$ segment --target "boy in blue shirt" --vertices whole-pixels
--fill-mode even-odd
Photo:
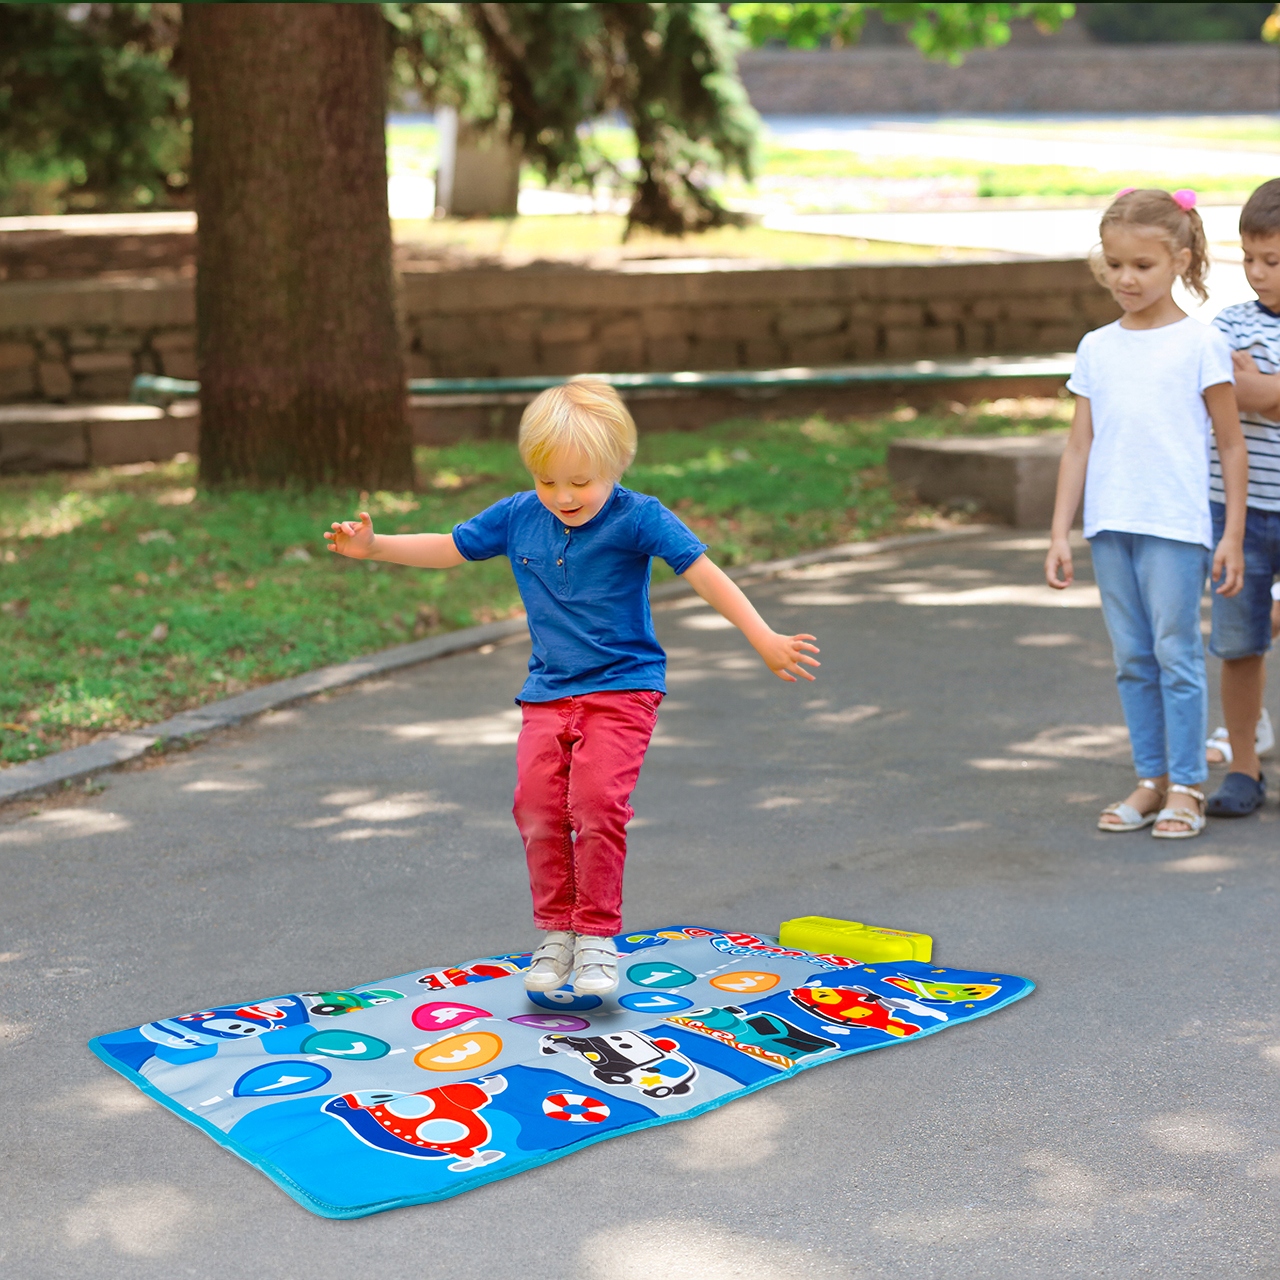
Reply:
[[[740,589],[705,555],[706,545],[657,499],[625,489],[618,482],[637,451],[635,424],[613,387],[584,377],[543,392],[527,407],[520,424],[519,449],[536,487],[504,499],[454,528],[451,534],[375,535],[370,518],[335,523],[325,535],[331,552],[427,568],[447,568],[504,554],[510,559],[528,618],[532,644],[529,675],[517,699],[524,717],[517,747],[517,782],[513,813],[525,845],[537,927],[547,932],[524,978],[530,992],[556,991],[572,976],[575,994],[604,996],[618,987],[615,934],[619,932],[627,824],[634,814],[629,803],[665,691],[665,655],[654,634],[648,596],[651,558],[660,555],[700,596],[742,631],[770,669],[783,680],[812,679],[818,650],[811,635],[784,636],[770,629]]]
[[[1206,812],[1215,817],[1243,817],[1262,806],[1267,792],[1258,754],[1275,741],[1268,722],[1262,720],[1266,654],[1272,643],[1272,582],[1280,570],[1280,180],[1269,180],[1252,193],[1241,213],[1240,228],[1245,274],[1258,299],[1225,307],[1212,323],[1225,335],[1233,353],[1236,397],[1249,461],[1245,540],[1245,577],[1243,590],[1231,598],[1213,592],[1210,651],[1222,659],[1221,696],[1228,737],[1226,752],[1216,734],[1206,745],[1231,767],[1218,790],[1209,797]],[[1221,467],[1215,447],[1211,453],[1210,504],[1216,533],[1224,520]]]

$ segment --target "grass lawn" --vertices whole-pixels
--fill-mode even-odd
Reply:
[[[134,727],[249,687],[419,637],[509,615],[520,607],[506,559],[435,572],[344,560],[325,554],[321,533],[328,523],[367,503],[381,532],[442,530],[527,483],[513,444],[478,442],[418,451],[418,493],[200,491],[192,461],[0,479],[0,645],[7,660],[0,690],[0,760],[9,765],[119,729]],[[720,564],[731,565],[936,523],[939,514],[895,498],[882,468],[889,439],[904,434],[1027,432],[1062,425],[1064,401],[998,401],[966,412],[912,417],[912,411],[835,425],[820,419],[781,421],[732,420],[698,432],[647,434],[625,484],[661,497],[699,532]]]

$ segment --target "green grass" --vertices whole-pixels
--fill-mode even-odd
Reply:
[[[442,530],[528,482],[512,444],[479,442],[419,451],[419,493],[197,491],[192,462],[0,479],[0,646],[8,658],[0,699],[0,759],[9,764],[90,740],[101,732],[137,726],[249,687],[429,634],[510,615],[520,604],[505,558],[437,573],[344,560],[324,553],[321,532],[331,522],[367,504],[382,532]],[[1060,402],[999,402],[980,411],[911,418],[910,412],[841,424],[815,419],[780,422],[732,421],[699,432],[646,435],[625,484],[661,497],[698,531],[722,565],[764,559],[929,523],[936,515],[894,497],[881,466],[893,435],[1035,430],[1060,424]]]

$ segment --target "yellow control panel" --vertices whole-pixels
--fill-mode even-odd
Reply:
[[[859,922],[816,916],[806,916],[783,922],[779,933],[779,945],[820,953],[827,953],[866,962],[880,962],[900,960],[931,961],[933,940],[930,935],[869,925]]]

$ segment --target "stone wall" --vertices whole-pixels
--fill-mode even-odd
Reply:
[[[487,377],[545,373],[750,369],[906,360],[939,356],[1052,352],[1073,349],[1084,332],[1115,317],[1115,307],[1081,260],[871,266],[706,268],[694,260],[633,263],[612,272],[569,267],[489,268],[404,275],[401,293],[410,377]],[[183,378],[196,377],[193,286],[191,280],[32,281],[0,284],[0,402],[123,400],[135,373],[148,372]]]
[[[871,48],[819,51],[756,50],[741,57],[740,71],[753,105],[760,113],[812,115],[971,112],[1270,112],[1280,109],[1280,51],[1258,42],[1196,45],[1177,44],[1069,47],[1052,45],[973,51],[959,67],[928,61],[913,49]]]

